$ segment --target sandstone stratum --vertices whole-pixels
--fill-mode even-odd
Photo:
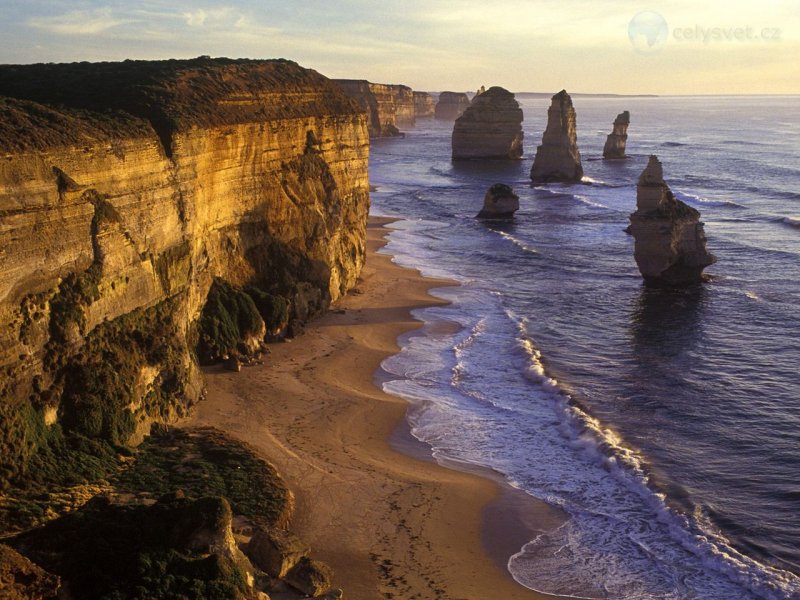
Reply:
[[[648,164],[641,174],[637,186],[637,210],[630,215],[631,224],[629,230],[635,239],[635,259],[646,284],[661,287],[683,286],[704,281],[703,269],[717,261],[707,250],[704,229],[699,212],[676,198],[664,180],[662,165],[656,156],[651,155]]]
[[[466,93],[445,91],[440,93],[435,108],[435,118],[442,120],[455,120],[469,107],[471,103]]]
[[[626,154],[627,130],[630,123],[630,115],[629,111],[625,111],[617,115],[613,123],[612,133],[607,136],[603,151],[603,157],[606,159],[622,159],[626,158]]]
[[[221,355],[248,353],[265,333],[281,333],[320,312],[355,284],[365,257],[365,230],[369,204],[368,181],[369,120],[356,103],[324,76],[285,60],[235,60],[202,58],[190,60],[0,66],[0,490],[91,479],[118,446],[135,444],[147,434],[153,422],[167,422],[185,413],[201,394],[202,383],[195,355],[203,344]]]
[[[583,171],[580,154],[577,144],[577,136],[576,115],[571,98],[564,89],[552,97],[551,105],[548,109],[548,118],[541,145],[538,146],[531,172],[531,178],[534,183],[545,183],[562,182],[566,183],[579,182],[583,176]]]
[[[435,106],[432,96],[426,92],[422,92],[414,91],[413,94],[415,113],[415,118],[429,118],[434,116]]]
[[[474,159],[521,159],[523,151],[523,133],[522,129],[523,113],[512,92],[498,86],[494,86],[475,96],[470,106],[455,120],[451,141],[453,160]]]
[[[389,137],[401,135],[401,128],[411,127],[415,124],[418,102],[414,92],[407,86],[403,85],[372,83],[365,80],[357,80],[335,79],[335,83],[367,113],[368,119],[369,133],[371,137]]]

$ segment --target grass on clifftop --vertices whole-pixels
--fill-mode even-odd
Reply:
[[[244,445],[211,428],[195,429],[164,429],[148,438],[139,448],[133,466],[121,473],[113,483],[116,493],[133,495],[140,498],[154,498],[181,489],[187,497],[224,496],[229,500],[234,513],[266,527],[283,524],[292,508],[288,490],[275,469]]]

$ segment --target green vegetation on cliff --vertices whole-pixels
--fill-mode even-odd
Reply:
[[[107,483],[105,492],[74,511],[33,530],[18,535],[6,541],[36,563],[66,581],[75,597],[118,599],[157,599],[200,598],[233,600],[244,597],[247,591],[246,576],[243,563],[230,538],[233,515],[245,517],[254,525],[266,528],[285,526],[292,509],[291,496],[273,467],[260,458],[248,447],[211,428],[187,429],[160,429],[135,451],[125,467]]]
[[[246,355],[251,351],[245,346],[246,340],[260,334],[277,332],[288,323],[288,302],[281,296],[270,294],[254,286],[249,286],[243,290],[234,286],[220,278],[216,278],[210,290],[198,324],[198,355],[201,362],[207,364],[215,362],[225,357],[239,354]]]

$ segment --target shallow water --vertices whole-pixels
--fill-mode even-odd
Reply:
[[[449,160],[451,123],[421,120],[405,139],[375,141],[371,152],[372,213],[401,217],[386,249],[401,264],[420,268],[427,275],[457,278],[464,285],[437,291],[453,304],[417,312],[426,323],[446,319],[463,325],[456,335],[422,331],[402,338],[403,351],[383,364],[395,378],[383,387],[413,401],[409,417],[414,435],[432,446],[434,454],[494,467],[527,492],[564,509],[571,517],[561,529],[532,541],[508,563],[514,578],[534,589],[594,598],[800,598],[800,378],[800,130],[797,98],[761,97],[682,98],[574,99],[586,184],[530,187],[528,176],[536,143],[541,139],[548,100],[524,100],[526,153],[524,161],[454,164]],[[644,289],[633,259],[633,240],[622,232],[635,205],[635,181],[652,152],[662,160],[666,179],[677,196],[703,213],[709,249],[719,257],[709,284],[675,292]],[[474,220],[486,189],[496,181],[513,185],[522,205],[513,223],[485,223]],[[627,161],[600,161],[604,139],[617,112],[631,110]]]

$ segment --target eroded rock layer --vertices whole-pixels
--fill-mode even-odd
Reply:
[[[481,219],[496,220],[504,220],[513,219],[515,211],[519,210],[519,198],[510,186],[500,183],[496,183],[489,188],[484,197],[484,203],[481,211],[477,214],[476,218]]]
[[[215,277],[237,286],[253,285],[285,300],[292,318],[303,320],[322,310],[354,284],[364,261],[368,192],[368,132],[365,114],[328,79],[288,61],[252,61],[202,58],[197,60],[0,67],[0,169],[0,489],[25,472],[35,456],[43,469],[53,467],[43,449],[59,447],[68,433],[124,445],[142,438],[152,421],[166,421],[184,412],[201,390],[194,352],[197,341],[196,325]]]
[[[522,145],[523,139],[522,127],[523,113],[513,94],[501,87],[495,86],[475,97],[471,104],[455,122],[452,137],[452,158],[457,160],[482,158],[497,159],[518,159],[522,157],[523,149]]]
[[[581,180],[583,173],[580,153],[577,146],[576,121],[576,114],[570,97],[567,91],[563,90],[553,96],[551,104],[548,110],[548,121],[543,135],[542,144],[538,146],[531,172],[531,178],[534,183],[567,182],[576,182]]]
[[[454,120],[460,116],[470,105],[470,101],[466,93],[444,91],[440,93],[435,109],[435,118],[443,120]]]
[[[617,116],[613,124],[613,128],[612,133],[608,135],[604,146],[603,155],[605,159],[619,159],[626,158],[625,150],[626,152],[627,131],[630,121],[630,115],[629,111],[624,111]]]
[[[388,137],[400,135],[400,128],[413,126],[415,122],[416,107],[414,93],[409,87],[402,85],[378,84],[369,82],[365,80],[350,80],[338,79],[334,82],[367,113],[370,137]]]
[[[422,92],[414,91],[413,94],[415,110],[415,117],[420,118],[428,118],[434,116],[435,106],[433,99],[427,92]]]
[[[640,176],[637,187],[637,210],[630,215],[630,232],[635,238],[635,260],[643,277],[648,284],[659,286],[683,286],[703,281],[703,269],[716,261],[715,257],[707,251],[705,234],[698,211],[675,198],[663,178],[662,166],[656,156],[650,156],[648,164]]]

